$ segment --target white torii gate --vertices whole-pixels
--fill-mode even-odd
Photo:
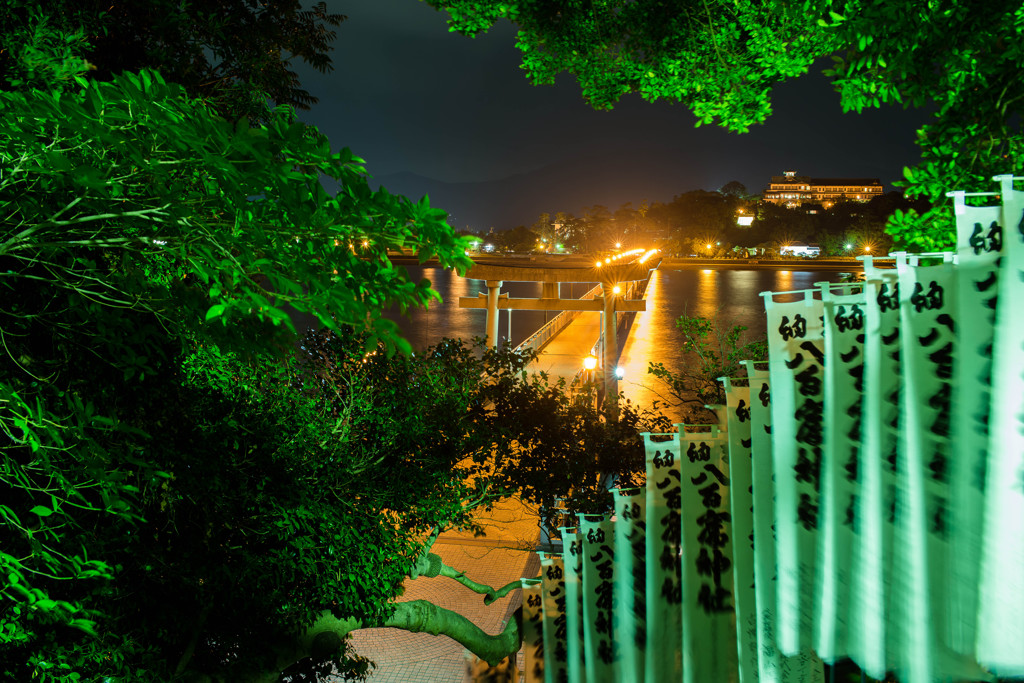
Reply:
[[[601,371],[606,396],[617,396],[617,379],[612,369],[617,361],[616,312],[646,312],[646,301],[642,299],[621,299],[615,291],[617,286],[626,282],[646,280],[659,264],[661,259],[653,264],[629,263],[598,266],[584,266],[580,264],[581,259],[567,259],[545,265],[530,261],[522,265],[510,264],[508,260],[476,261],[464,277],[485,280],[488,292],[472,297],[459,297],[459,308],[486,309],[487,345],[495,349],[498,343],[498,310],[580,311],[603,312],[604,348]],[[591,300],[563,299],[559,294],[560,282],[601,282],[602,295]],[[499,291],[505,281],[530,281],[542,283],[541,298],[511,298]]]

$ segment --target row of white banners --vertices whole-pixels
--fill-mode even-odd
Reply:
[[[770,350],[768,363],[747,363],[748,377],[724,380],[728,398],[719,425],[646,437],[647,483],[643,491],[614,491],[614,518],[580,518],[577,528],[563,530],[564,554],[542,556],[542,578],[523,582],[526,682],[645,681],[649,683],[808,682],[823,680],[822,662],[849,658],[876,680],[894,672],[905,683],[1024,677],[1024,314],[1016,309],[1024,300],[1024,192],[1014,191],[1012,176],[1000,176],[991,206],[967,206],[965,193],[954,193],[959,247],[954,254],[896,255],[897,269],[879,270],[867,259],[863,284],[824,284],[814,291],[765,294]]]

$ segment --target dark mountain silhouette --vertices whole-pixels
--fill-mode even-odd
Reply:
[[[679,155],[679,164],[666,169],[664,150],[609,152],[560,162],[529,172],[491,181],[449,183],[407,172],[385,175],[373,180],[393,192],[417,200],[425,194],[430,197],[431,205],[446,210],[450,216],[450,224],[457,229],[488,230],[491,226],[500,231],[520,225],[532,226],[541,213],[567,212],[581,215],[583,208],[600,204],[613,211],[627,201],[638,207],[643,200],[669,202],[675,195],[694,189],[715,189],[732,178],[726,177],[714,187],[702,187],[701,179],[716,174],[703,167],[698,174],[688,167],[683,155]]]
[[[585,207],[600,205],[614,211],[628,201],[636,208],[645,200],[652,202],[669,202],[677,195],[696,190],[715,191],[733,181],[743,184],[750,194],[760,194],[774,176],[792,167],[817,177],[880,177],[885,185],[891,182],[881,164],[854,164],[831,156],[827,163],[814,163],[798,154],[784,162],[752,162],[758,155],[768,156],[756,141],[746,142],[737,136],[730,143],[715,150],[671,144],[660,146],[605,147],[592,153],[561,160],[532,171],[494,180],[475,182],[447,182],[407,172],[376,176],[371,182],[415,200],[428,194],[431,205],[448,211],[452,227],[480,232],[490,229],[505,230],[521,225],[532,226],[542,212],[552,214],[561,211],[581,215]],[[738,152],[740,142],[744,144],[745,153]]]

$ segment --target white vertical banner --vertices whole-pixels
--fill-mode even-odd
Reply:
[[[858,530],[857,517],[859,488],[857,480],[861,438],[861,406],[864,365],[864,317],[865,297],[863,284],[822,283],[825,364],[823,370],[824,394],[824,423],[821,468],[821,494],[819,510],[819,539],[815,591],[818,615],[813,648],[823,660],[832,662],[849,655],[847,643],[852,583],[852,556]]]
[[[783,654],[794,656],[811,648],[816,620],[814,599],[820,499],[820,476],[823,436],[823,351],[822,304],[812,290],[796,293],[798,301],[778,302],[775,293],[765,292],[771,392],[773,460],[776,492],[775,496],[777,592],[777,622],[776,641]]]
[[[679,425],[681,475],[683,483],[682,506],[683,592],[683,642],[684,682],[689,683],[735,683],[738,679],[732,564],[732,526],[729,505],[729,460],[727,439],[717,426],[710,426],[711,432],[687,432],[684,425]]]
[[[645,655],[645,682],[652,683],[683,680],[682,644],[681,511],[680,457],[678,434],[654,436],[645,432],[646,470],[646,571],[647,643]]]
[[[757,627],[759,680],[763,683],[775,683],[783,680],[780,668],[781,655],[775,642],[776,624],[776,594],[774,482],[772,452],[770,396],[767,363],[761,363],[761,370],[754,361],[743,361],[748,373],[750,404],[752,467],[752,483],[755,595],[758,618]]]
[[[625,491],[613,490],[613,501],[616,519],[614,527],[615,536],[614,595],[614,616],[613,627],[619,652],[615,663],[616,681],[644,681],[644,654],[646,646],[646,494],[644,490]]]
[[[992,403],[984,514],[985,534],[981,569],[980,602],[976,651],[980,662],[1001,677],[1024,677],[1024,522],[1024,374],[1024,317],[1019,310],[1024,298],[1024,192],[1014,189],[1014,177],[1004,176],[999,178],[1002,186],[1004,250],[997,305],[997,323],[993,352]]]
[[[849,647],[851,656],[871,678],[882,680],[895,663],[894,652],[898,650],[894,576],[904,570],[903,554],[893,552],[897,488],[897,463],[900,422],[900,348],[899,287],[896,271],[874,268],[871,257],[865,257],[864,353],[863,398],[861,414],[861,456],[857,465],[860,491],[857,521],[859,528],[852,559],[854,577],[850,612]]]
[[[777,581],[775,555],[775,494],[772,449],[771,396],[766,362],[742,361],[746,367],[749,381],[751,437],[755,596],[757,613],[758,666],[759,682],[764,683],[824,683],[824,671],[822,661],[809,649],[793,657],[783,656],[776,645],[776,599]]]
[[[898,590],[902,598],[900,638],[902,648],[896,670],[907,683],[929,683],[945,672],[946,662],[940,661],[943,651],[938,644],[946,639],[949,620],[949,594],[952,559],[949,552],[951,451],[950,442],[952,381],[956,342],[955,273],[951,260],[934,265],[916,265],[903,254],[896,254],[900,288],[901,358],[903,374],[901,445],[898,462],[899,491],[895,546],[905,554],[907,570],[899,575]]]
[[[563,573],[565,585],[566,645],[567,660],[566,665],[566,683],[584,683],[583,656],[584,638],[582,620],[582,543],[577,529],[560,528],[563,545],[563,554],[564,562]]]
[[[982,550],[984,497],[991,401],[992,355],[998,287],[998,260],[1003,251],[1002,207],[998,202],[997,193],[969,193],[958,191],[946,194],[953,198],[957,240],[957,356],[954,363],[951,434],[953,459],[951,465],[951,550],[954,576],[949,595],[950,625],[949,643],[952,651],[973,662],[977,623],[979,573]],[[989,197],[990,206],[971,206],[966,203],[968,197]]]
[[[613,631],[612,609],[613,605],[614,526],[610,520],[594,515],[579,515],[579,538],[582,544],[582,594],[583,598],[582,621],[584,636],[584,680],[588,683],[614,683],[614,663],[618,649]]]
[[[733,591],[735,607],[735,622],[739,679],[741,683],[751,683],[759,680],[758,667],[757,611],[755,593],[753,507],[751,419],[750,392],[747,379],[720,378],[725,387],[727,414],[729,494],[732,530]]]
[[[549,555],[541,553],[541,572],[543,603],[542,602],[544,620],[543,631],[545,658],[544,683],[561,683],[568,679],[567,658],[566,592],[564,574],[564,559],[559,555]]]
[[[542,579],[521,579],[523,606],[522,627],[522,645],[524,652],[524,683],[544,683],[544,664],[545,656],[543,630],[543,604]]]

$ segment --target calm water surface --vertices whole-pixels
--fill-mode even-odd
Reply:
[[[646,405],[659,397],[657,382],[646,373],[649,362],[662,362],[669,368],[681,366],[680,338],[673,322],[683,314],[717,318],[728,323],[745,325],[751,334],[764,335],[767,321],[760,292],[771,291],[780,292],[811,288],[818,282],[840,280],[844,274],[838,272],[755,270],[659,270],[654,272],[647,292],[647,311],[637,315],[620,361],[627,374],[619,386],[631,400]],[[411,276],[428,278],[443,297],[443,302],[434,304],[427,310],[415,310],[410,317],[391,315],[415,349],[423,349],[446,337],[469,339],[475,336],[485,336],[485,309],[458,309],[458,298],[487,291],[484,281],[463,278],[439,268],[409,267]],[[511,315],[511,342],[517,345],[555,314],[536,311],[513,311]],[[501,289],[512,297],[540,297],[540,283],[508,282]],[[562,297],[581,296],[591,285],[562,284]],[[503,339],[510,338],[509,311],[501,311],[498,335]]]

